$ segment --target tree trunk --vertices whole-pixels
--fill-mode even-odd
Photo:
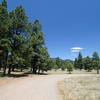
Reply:
[[[30,72],[32,72],[33,71],[31,67]]]
[[[71,74],[71,71],[69,71],[69,74]]]
[[[21,67],[21,72],[23,72],[23,69]]]
[[[15,67],[13,65],[12,71],[14,72],[15,71]]]
[[[36,74],[36,69],[34,67],[32,72],[34,73],[32,74]]]
[[[3,70],[3,75],[6,75],[6,65],[4,65]]]
[[[38,74],[40,74],[40,69],[38,69]]]
[[[8,50],[6,53],[5,62],[3,63],[6,63],[2,65],[4,65],[3,71],[3,75],[7,74],[6,73],[7,66],[8,54]]]
[[[97,69],[97,74],[99,74],[99,69]]]
[[[11,67],[9,67],[8,71],[8,75],[12,74],[11,73]]]
[[[3,61],[3,75],[7,74],[6,73],[6,65]]]
[[[1,70],[1,61],[0,61],[0,70]],[[1,59],[0,59],[1,60]]]
[[[44,73],[44,70],[42,70],[42,73]]]
[[[90,68],[89,70],[88,68],[88,72],[91,72]]]

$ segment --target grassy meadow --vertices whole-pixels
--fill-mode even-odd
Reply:
[[[91,72],[87,72],[86,70],[79,71],[81,70],[73,70],[72,74],[96,74],[97,73],[96,70],[92,70]],[[66,71],[68,70],[63,71],[59,69],[57,70],[52,69],[52,70],[45,72],[48,74],[70,74]]]
[[[81,76],[76,76],[67,78],[64,80],[59,82],[58,84],[61,95],[63,99],[61,100],[100,100],[100,76],[96,75],[92,75],[88,76],[88,75],[83,76],[79,75]]]

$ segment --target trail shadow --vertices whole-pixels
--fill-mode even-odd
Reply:
[[[6,76],[16,78],[24,77],[27,77],[29,75],[27,74],[11,74]]]
[[[13,75],[13,73],[9,75],[7,74],[4,75],[1,71],[0,73],[0,77],[11,77],[15,78],[26,77],[29,75],[24,73],[19,74],[15,74],[15,72]]]
[[[10,77],[17,78],[24,77],[28,77],[30,75],[50,75],[47,73],[38,73],[40,74],[37,73],[35,74],[31,72],[18,73],[12,73],[9,75],[10,74],[3,75],[2,71],[1,73],[0,71],[0,77]]]
[[[40,73],[37,75],[50,75],[47,73]]]
[[[35,74],[31,72],[26,72],[23,74],[30,75],[28,74],[35,75],[48,75],[48,73],[37,73]]]

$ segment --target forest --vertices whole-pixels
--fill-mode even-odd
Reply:
[[[83,70],[83,69],[89,72],[93,70],[97,70],[97,74],[99,74],[100,65],[100,61],[99,54],[96,52],[95,51],[92,55],[92,57],[86,56],[88,57],[83,57],[81,52],[79,52],[79,54],[75,61],[66,59],[67,60],[64,60],[58,57],[56,58],[51,58],[49,54],[48,49],[45,44],[45,39],[46,37],[44,32],[43,34],[42,26],[39,20],[40,19],[33,19],[33,22],[30,22],[27,15],[26,14],[25,8],[21,5],[17,6],[16,8],[9,12],[8,9],[7,2],[8,1],[4,0],[0,3],[0,74],[5,75],[10,75],[12,71],[13,72],[17,70],[21,71],[21,72],[25,70],[29,71],[34,74],[39,74],[52,69],[58,70],[56,69],[61,69],[62,71],[67,69],[68,72],[71,73],[71,71],[76,70]]]

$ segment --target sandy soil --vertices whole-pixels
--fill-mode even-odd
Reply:
[[[59,80],[63,80],[67,75],[45,75],[47,76],[33,77],[28,77],[24,79],[14,82],[11,82],[5,85],[0,87],[0,100],[59,100],[60,96],[59,98],[59,92],[57,87],[57,83]]]

